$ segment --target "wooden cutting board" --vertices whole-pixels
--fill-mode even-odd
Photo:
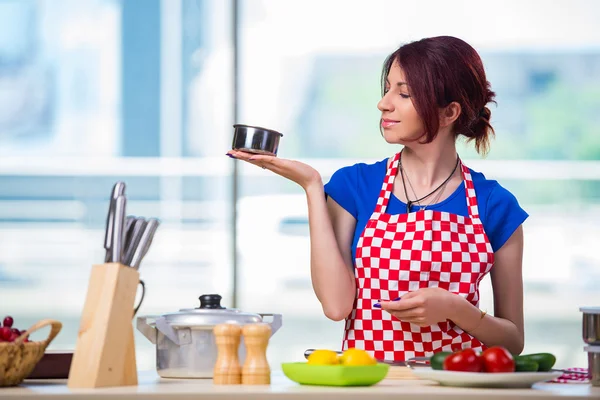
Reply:
[[[385,379],[400,380],[414,380],[419,379],[413,372],[411,368],[404,366],[390,366],[388,372]]]
[[[73,351],[60,351],[46,350],[45,354],[35,367],[27,379],[67,379],[68,377],[73,354]]]

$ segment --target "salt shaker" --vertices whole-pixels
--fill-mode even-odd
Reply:
[[[242,329],[239,325],[233,324],[218,324],[213,329],[218,352],[213,373],[213,380],[214,384],[219,384],[223,385],[232,384],[241,384],[241,368],[238,356],[238,351]]]

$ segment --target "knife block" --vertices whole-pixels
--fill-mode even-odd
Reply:
[[[133,268],[117,263],[93,265],[81,318],[77,341],[70,369],[67,387],[73,388],[89,388],[138,385],[133,326],[132,322],[136,292],[139,281],[139,272]]]

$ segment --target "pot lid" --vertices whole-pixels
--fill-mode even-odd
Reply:
[[[600,346],[585,346],[584,349],[585,352],[594,353],[600,353]]]
[[[222,296],[215,294],[204,294],[199,297],[200,303],[199,308],[182,309],[177,312],[164,314],[163,316],[168,324],[175,327],[183,327],[200,326],[213,327],[218,324],[227,323],[247,324],[261,322],[262,318],[259,314],[243,312],[237,309],[223,307],[220,303]]]
[[[593,314],[600,314],[600,307],[580,307],[580,311],[584,313]]]

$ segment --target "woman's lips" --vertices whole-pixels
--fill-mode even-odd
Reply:
[[[396,124],[400,122],[400,121],[391,120],[387,119],[383,119],[381,123],[381,124],[383,128],[387,128],[391,127]]]

